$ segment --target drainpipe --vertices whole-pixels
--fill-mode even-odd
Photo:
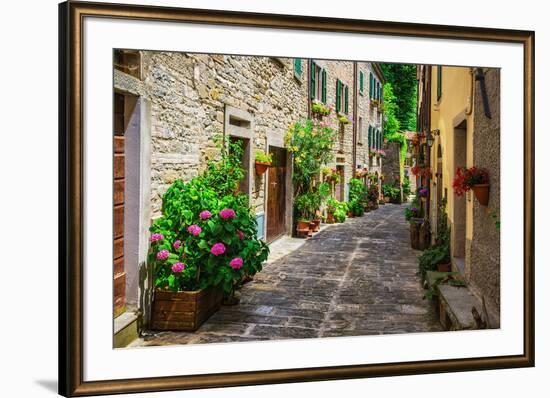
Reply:
[[[352,176],[354,176],[356,171],[357,163],[357,139],[358,115],[358,107],[357,98],[358,100],[357,83],[358,78],[357,73],[357,63],[355,60],[353,63],[353,110],[352,127],[353,131],[352,148]]]
[[[475,83],[474,74],[474,68],[469,68],[470,78],[470,90],[469,101],[469,105],[465,113],[467,116],[471,115],[473,110],[474,94]]]

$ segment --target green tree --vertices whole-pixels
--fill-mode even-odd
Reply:
[[[392,87],[396,105],[395,116],[400,123],[401,128],[412,131],[416,130],[416,116],[417,94],[416,65],[410,64],[380,64],[386,80]],[[384,94],[384,100],[387,98]],[[384,86],[384,91],[387,89]]]
[[[398,107],[396,103],[397,98],[394,94],[392,85],[390,83],[386,83],[383,88],[383,108],[385,116],[384,129],[384,136],[389,137],[393,135],[400,130],[401,124],[396,115],[398,111]]]

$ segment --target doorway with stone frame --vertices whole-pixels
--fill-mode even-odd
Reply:
[[[466,239],[466,195],[460,196],[454,195],[453,200],[453,215],[451,235],[451,252],[455,265],[461,274],[465,274]],[[454,162],[453,169],[456,170],[462,167],[466,167],[467,157],[466,159],[467,141],[467,124],[465,118],[454,127],[453,136],[453,142]]]

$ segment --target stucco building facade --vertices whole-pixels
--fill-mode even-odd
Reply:
[[[437,232],[437,220],[440,204],[446,199],[446,210],[451,231],[451,256],[453,269],[464,276],[471,290],[486,302],[489,309],[498,318],[500,303],[500,232],[496,222],[500,216],[500,71],[495,69],[436,66],[421,65],[418,69],[419,86],[418,111],[419,130],[434,141],[431,147],[424,145],[425,160],[431,169],[431,178],[420,183],[429,186],[430,192],[427,211],[433,238]],[[481,206],[471,191],[460,197],[453,193],[453,181],[458,167],[472,167],[485,168],[489,174],[490,190],[488,206]],[[484,95],[487,100],[484,105]]]

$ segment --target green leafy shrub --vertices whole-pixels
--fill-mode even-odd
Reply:
[[[362,216],[364,213],[365,206],[367,203],[367,189],[365,185],[361,180],[353,177],[350,181],[349,202],[348,206],[350,211],[352,212],[354,216]]]
[[[448,227],[447,214],[445,210],[447,201],[443,200],[440,206],[440,210],[438,214],[436,244],[423,252],[421,256],[418,257],[419,265],[419,269],[422,276],[424,277],[427,271],[432,271],[436,269],[438,264],[450,263],[450,228]]]
[[[313,220],[316,216],[316,212],[319,208],[321,204],[321,198],[318,192],[308,192],[301,194],[296,197],[294,205],[298,219],[301,221],[308,221]]]
[[[329,198],[327,202],[327,212],[334,214],[334,219],[335,217],[336,222],[341,223],[345,221],[348,210],[349,210],[347,202],[341,202],[333,198]]]
[[[400,195],[401,193],[399,188],[391,185],[389,184],[383,184],[382,187],[382,192],[384,197],[389,197],[391,202],[399,202],[400,200]]]
[[[235,287],[247,276],[251,276],[262,269],[262,264],[267,258],[269,251],[267,244],[257,238],[257,225],[255,216],[248,205],[248,198],[244,195],[234,193],[234,187],[239,182],[237,167],[239,157],[233,154],[239,150],[236,146],[231,153],[227,150],[222,151],[222,160],[210,162],[204,174],[186,182],[179,180],[173,183],[163,197],[162,216],[154,222],[150,229],[151,235],[151,244],[148,260],[153,266],[154,284],[156,288],[177,291],[190,291],[216,286],[222,287],[225,295],[231,295]]]
[[[409,176],[405,176],[402,185],[403,195],[405,199],[405,200],[410,196],[411,192],[411,185]]]

